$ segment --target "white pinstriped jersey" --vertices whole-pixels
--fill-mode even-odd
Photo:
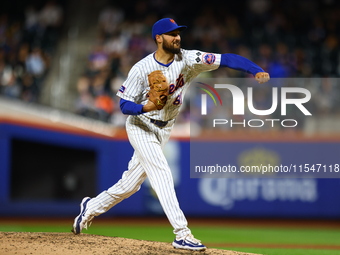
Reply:
[[[176,59],[169,65],[165,65],[158,62],[154,57],[154,53],[150,54],[135,64],[131,69],[126,80],[117,93],[117,96],[136,103],[145,105],[148,101],[147,94],[149,90],[148,79],[148,74],[156,70],[161,70],[169,82],[169,96],[166,104],[162,110],[156,110],[142,114],[153,119],[165,121],[175,119],[179,113],[184,95],[192,80],[200,74],[201,72],[215,70],[220,66],[221,54],[208,53],[196,50],[187,50],[181,49],[182,53],[182,59],[179,60],[176,54]]]
[[[187,221],[179,205],[176,195],[171,170],[162,149],[163,149],[170,136],[171,130],[181,107],[184,94],[189,86],[190,82],[202,72],[217,69],[220,65],[221,55],[217,54],[207,53],[195,50],[182,50],[182,59],[175,59],[170,65],[164,65],[156,61],[154,57],[154,53],[149,55],[134,65],[131,69],[126,80],[117,93],[118,96],[126,100],[145,105],[148,101],[147,94],[149,90],[148,79],[148,75],[152,72],[158,70],[162,71],[169,83],[169,96],[165,107],[161,110],[157,110],[149,112],[136,116],[130,115],[127,119],[126,124],[126,128],[129,140],[135,151],[133,156],[128,165],[128,169],[123,174],[121,179],[115,184],[88,202],[88,209],[85,217],[92,218],[105,212],[123,200],[127,198],[139,190],[145,179],[148,178],[154,191],[155,191],[165,213],[174,229],[173,232],[177,238],[182,238],[188,236],[191,232],[187,225]],[[151,122],[148,118],[165,121],[169,121],[166,125],[161,127],[154,122]]]

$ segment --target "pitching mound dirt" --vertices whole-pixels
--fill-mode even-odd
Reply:
[[[81,234],[76,236],[71,233],[45,233],[37,232],[33,233],[29,232],[0,232],[0,254],[13,255],[11,254],[22,255],[26,255],[30,254],[39,255],[47,255],[51,254],[56,255],[109,255],[116,254],[120,255],[133,254],[144,255],[142,254],[155,255],[180,254],[220,255],[248,255],[251,253],[246,253],[214,249],[208,249],[203,252],[197,252],[175,249],[169,243],[157,242],[129,239],[117,237],[109,237],[85,234]]]

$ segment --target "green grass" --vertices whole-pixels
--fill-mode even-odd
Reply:
[[[0,231],[5,232],[68,232],[70,231],[72,227],[64,225],[49,225],[45,226],[33,225],[24,224],[26,225],[11,225],[4,224],[0,225]]]
[[[297,229],[275,228],[226,228],[208,227],[204,228],[200,227],[201,228],[195,228],[195,235],[199,236],[203,236],[207,235],[207,238],[216,243],[221,242],[236,243],[240,242],[253,243],[261,243],[266,244],[270,243],[281,244],[325,244],[340,245],[340,230],[320,229],[315,230],[311,229]]]
[[[237,251],[242,252],[246,252],[265,255],[339,255],[340,251],[338,250],[331,250],[311,249],[289,249],[269,248],[249,248],[229,247],[225,247],[222,249]]]
[[[224,248],[218,247],[215,248],[270,255],[333,255],[340,254],[340,250],[312,249],[294,249],[272,248],[259,248],[258,244],[299,245],[340,245],[340,231],[336,229],[316,228],[290,228],[268,227],[264,228],[254,227],[216,227],[190,226],[194,235],[205,243],[219,246],[222,244],[226,244]],[[117,224],[106,224],[94,221],[89,229],[83,231],[84,233],[108,236],[116,236],[135,239],[167,242],[171,242],[174,237],[171,227],[162,225],[152,226],[143,225],[133,226]],[[68,224],[54,224],[46,225],[29,223],[23,224],[0,224],[0,231],[33,232],[70,232],[72,221]],[[254,244],[254,247],[242,247],[242,244]],[[240,247],[236,246],[240,243]]]

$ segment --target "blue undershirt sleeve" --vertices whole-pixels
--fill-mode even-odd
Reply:
[[[121,98],[120,101],[120,108],[123,114],[128,115],[137,115],[145,113],[142,111],[143,105],[134,103],[134,102],[127,100]]]
[[[242,71],[253,74],[254,76],[259,72],[264,72],[264,70],[260,67],[251,61],[246,58],[236,54],[227,53],[225,54],[221,54],[221,58],[220,67],[227,67],[233,69]]]

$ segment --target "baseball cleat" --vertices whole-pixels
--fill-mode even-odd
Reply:
[[[87,227],[91,225],[91,222],[93,218],[93,216],[86,215],[87,210],[87,206],[88,202],[92,199],[89,197],[85,197],[80,204],[80,214],[75,218],[72,230],[71,230],[75,235],[80,234],[81,232],[84,228],[87,229]]]
[[[171,245],[175,248],[179,249],[183,249],[199,251],[206,250],[206,246],[203,245],[200,240],[196,239],[192,234],[189,234],[179,239],[176,238]]]

